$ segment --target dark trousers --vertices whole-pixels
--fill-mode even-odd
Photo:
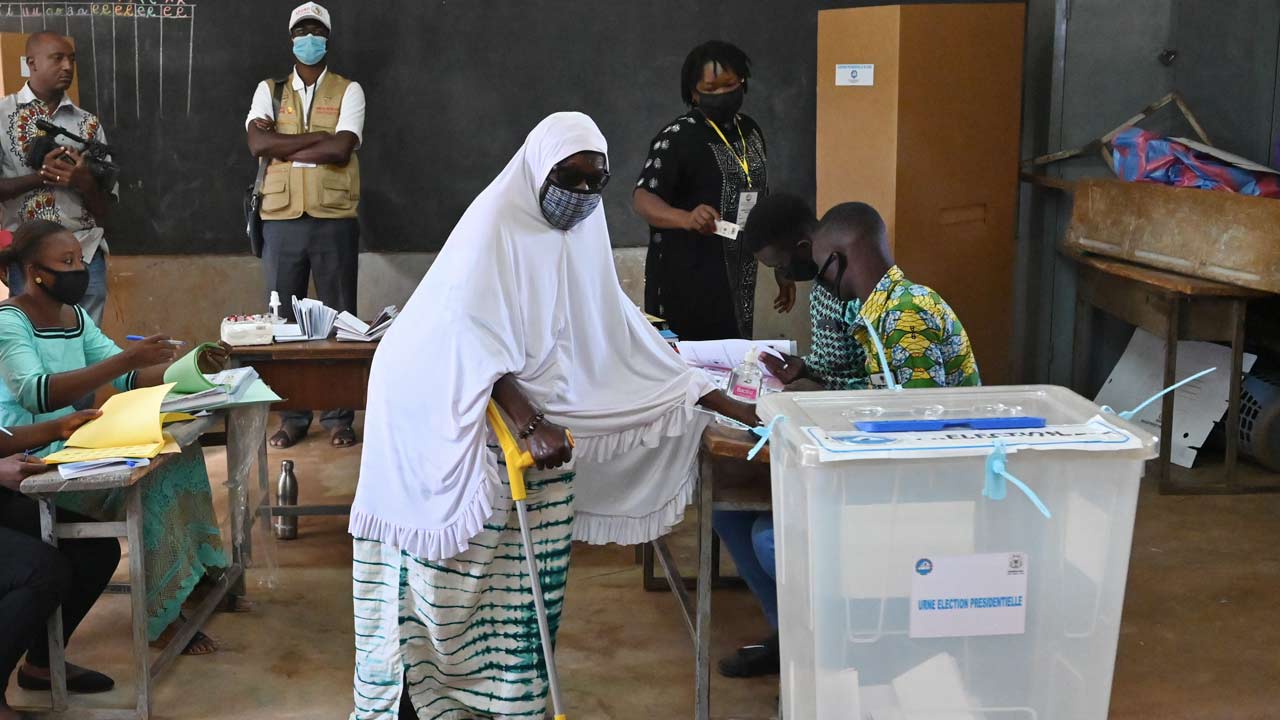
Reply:
[[[120,560],[119,542],[113,538],[62,540],[56,549],[41,541],[38,505],[34,500],[0,488],[0,699],[8,679],[25,651],[30,664],[46,668],[49,663],[46,629],[46,620],[60,604],[63,611],[64,642],[68,641],[80,622],[106,587]],[[78,522],[89,520],[71,513],[59,511],[59,521]]]
[[[263,221],[264,244],[262,258],[267,291],[278,291],[281,302],[281,314],[290,321],[294,321],[291,297],[307,297],[310,279],[314,278],[318,299],[335,310],[356,313],[357,291],[359,225],[356,219],[319,219],[304,215],[298,219]],[[332,410],[321,414],[322,425],[331,430],[350,426],[354,418],[354,410]],[[281,413],[284,424],[294,431],[304,434],[314,418],[311,411],[289,411]]]

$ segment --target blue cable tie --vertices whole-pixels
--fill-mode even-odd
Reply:
[[[1046,518],[1052,518],[1051,513],[1035,492],[1024,483],[1007,471],[1007,453],[1003,441],[996,439],[994,443],[992,452],[987,456],[985,479],[982,495],[992,500],[1001,501],[1007,497],[1007,488],[1006,481],[1013,483]]]
[[[750,430],[760,438],[747,455],[747,460],[753,460],[768,442],[777,423],[781,420],[785,419],[785,415],[776,415],[766,426],[753,428]]]
[[[885,359],[884,350],[884,346],[880,341],[880,336],[875,332],[875,328],[867,326],[867,337],[871,338],[871,344],[876,345],[876,355],[880,355],[880,372],[884,374],[884,384],[889,386],[889,389],[895,392],[902,392],[902,386],[898,384],[898,381],[893,379],[893,373],[889,372],[889,361]]]

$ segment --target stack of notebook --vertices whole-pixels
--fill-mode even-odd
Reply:
[[[318,300],[293,296],[292,300],[295,318],[297,322],[297,339],[310,340],[323,340],[328,338],[332,333],[338,313]],[[276,334],[276,339],[280,341],[279,327]]]
[[[399,312],[395,305],[384,308],[377,318],[370,323],[365,323],[350,313],[344,311],[338,315],[335,324],[337,328],[336,340],[340,341],[369,342],[379,340],[387,331]]]
[[[176,389],[164,401],[161,406],[161,412],[189,412],[218,407],[239,401],[259,377],[256,371],[251,367],[243,367],[223,371],[215,374],[201,374],[201,378],[207,383],[207,387],[186,394],[178,393]]]

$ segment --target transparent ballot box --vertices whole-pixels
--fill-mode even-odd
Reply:
[[[927,390],[789,393],[766,396],[759,405],[762,420],[776,422],[770,441],[781,643],[783,717],[791,720],[1106,720],[1139,484],[1145,461],[1155,456],[1155,437],[1061,387],[1027,386]]]

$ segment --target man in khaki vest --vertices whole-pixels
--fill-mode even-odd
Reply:
[[[270,159],[264,182],[261,208],[264,241],[262,257],[267,289],[280,292],[282,314],[293,321],[291,296],[305,297],[312,277],[320,300],[335,310],[356,313],[360,182],[356,149],[361,143],[366,98],[359,84],[328,71],[325,57],[332,25],[328,10],[310,1],[294,9],[288,22],[296,64],[280,89],[279,115],[273,119],[275,81],[259,83],[246,124],[248,144],[253,156]],[[282,426],[270,439],[272,447],[290,447],[306,435],[312,420],[311,411],[282,413]],[[357,442],[352,428],[353,410],[326,411],[321,420],[336,447],[348,447]]]

